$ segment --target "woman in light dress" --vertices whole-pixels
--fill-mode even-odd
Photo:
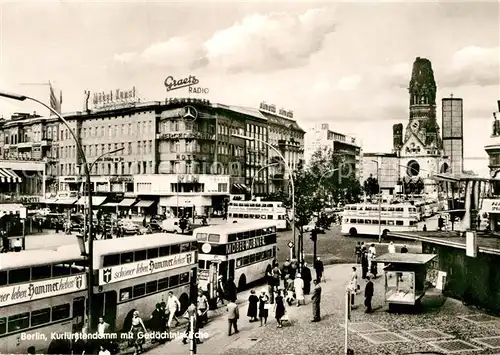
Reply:
[[[304,295],[304,282],[302,278],[300,273],[297,273],[294,282],[295,295],[297,300],[297,306],[298,308],[301,304],[305,304]]]

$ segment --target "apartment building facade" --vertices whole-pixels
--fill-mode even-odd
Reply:
[[[92,188],[96,195],[109,196],[116,202],[115,195],[123,198],[144,200],[143,205],[159,212],[177,212],[181,209],[199,214],[204,213],[210,208],[218,208],[229,194],[249,195],[253,178],[269,161],[267,146],[257,140],[268,141],[269,124],[267,118],[258,109],[246,108],[211,103],[206,100],[175,98],[160,102],[135,102],[124,105],[102,107],[64,114],[70,128],[59,123],[55,117],[27,117],[3,122],[0,129],[2,137],[0,151],[5,160],[29,159],[43,164],[47,185],[37,191],[40,196],[48,193],[73,196],[84,186],[83,161],[72,134],[78,139],[90,168]],[[267,174],[254,182],[256,194],[269,193],[269,179]],[[237,136],[254,137],[255,141],[243,139]]]

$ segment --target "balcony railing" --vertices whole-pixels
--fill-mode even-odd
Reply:
[[[201,132],[185,132],[181,133],[163,133],[157,134],[157,139],[162,140],[173,140],[186,139],[209,140],[216,140],[216,135],[211,133]]]

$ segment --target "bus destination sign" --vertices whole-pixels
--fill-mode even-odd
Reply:
[[[55,279],[51,279],[29,283],[4,287],[0,287],[0,307],[51,297],[79,291],[87,289],[87,281],[85,273],[84,274]]]
[[[99,270],[99,285],[103,285],[113,283],[156,273],[189,265],[195,261],[195,251],[192,252],[184,253],[136,262],[112,267]]]
[[[226,245],[226,254],[236,253],[263,246],[267,245],[266,244],[266,240],[265,236],[260,236],[262,237],[258,237],[239,241],[230,243]]]

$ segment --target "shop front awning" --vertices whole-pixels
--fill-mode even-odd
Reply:
[[[106,199],[108,197],[104,196],[93,196],[92,199],[92,206],[96,206],[97,207],[102,205]],[[83,196],[78,200],[77,205],[81,205],[81,206],[85,205],[88,201],[88,197],[84,196]]]
[[[155,202],[151,200],[141,200],[135,205],[133,206],[136,207],[149,208]]]
[[[5,168],[0,168],[0,182],[7,183],[18,183],[22,182],[22,180],[20,176],[11,169]]]
[[[236,194],[245,194],[248,190],[247,186],[244,184],[233,184],[232,187],[233,193]]]
[[[40,199],[39,202],[41,204],[56,204],[57,202],[57,198],[46,198],[44,199]]]
[[[104,204],[103,203],[102,207],[115,207],[119,205],[119,202],[108,202]]]
[[[117,205],[120,207],[130,207],[135,203],[136,199],[134,198],[125,198]]]
[[[11,203],[13,204],[0,204],[0,217],[3,217],[4,215],[15,214],[19,214],[21,209],[24,206],[20,204]]]
[[[62,205],[72,205],[76,203],[77,201],[77,199],[75,198],[60,198],[55,201],[55,204]]]

